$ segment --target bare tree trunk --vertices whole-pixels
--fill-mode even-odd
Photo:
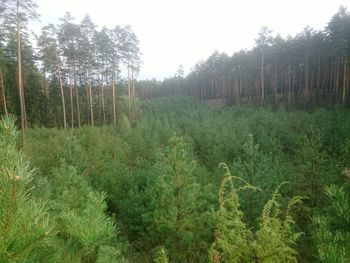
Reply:
[[[130,72],[130,61],[128,64],[128,112],[129,122],[131,119],[131,87]]]
[[[313,100],[315,96],[314,97],[315,92],[314,88],[315,78],[314,70],[311,70],[310,76],[311,75],[310,79],[309,94],[309,105],[312,105],[312,100]]]
[[[135,89],[134,74],[134,66],[132,62],[131,73],[131,79],[132,95],[132,108],[134,112],[135,109]]]
[[[278,82],[277,75],[277,66],[275,66],[273,72],[273,109],[276,110],[277,108],[277,86]]]
[[[103,125],[107,124],[106,123],[105,109],[104,94],[104,85],[103,72],[101,72],[101,101],[102,109]]]
[[[242,95],[243,83],[243,79],[239,79],[238,93],[239,105],[242,105]]]
[[[23,88],[22,75],[22,71],[21,44],[21,35],[20,31],[19,10],[19,0],[17,0],[17,14],[16,12],[17,20],[17,49],[18,69],[18,85],[20,101],[21,120],[22,138],[22,144],[24,147],[25,143],[25,110],[24,103]]]
[[[68,48],[68,58],[69,76],[69,86],[70,96],[71,114],[71,127],[73,130],[74,126],[74,107],[73,94],[72,71],[71,61],[70,52],[70,48]]]
[[[23,104],[24,120],[24,127],[27,128],[27,116],[26,111],[25,94],[24,77],[21,78],[22,84],[22,100]],[[24,76],[25,76],[24,71],[23,65],[22,67],[22,71],[21,75]]]
[[[291,81],[291,66],[289,63],[288,70],[288,106],[290,106],[291,100],[291,84],[292,86]]]
[[[99,80],[98,93],[99,112],[98,114],[99,116],[99,122],[101,126],[103,125],[102,116],[102,106],[101,91],[101,86],[100,73],[99,71],[98,76]]]
[[[254,96],[254,104],[257,106],[259,103],[259,79],[256,77],[254,81],[255,85]]]
[[[344,60],[344,64],[343,79],[343,83],[342,98],[342,102],[345,107],[346,101],[346,91],[347,75],[346,77],[347,69],[347,55],[345,52]]]
[[[305,74],[304,85],[305,85],[304,89],[304,93],[305,107],[306,108],[308,107],[309,99],[309,58],[307,53],[306,57],[305,66]]]
[[[79,95],[78,88],[76,84],[75,71],[75,62],[73,65],[73,86],[75,90],[76,101],[77,113],[78,128],[81,128],[80,110],[79,101]]]
[[[116,76],[116,72],[115,74],[116,68],[114,63],[113,67],[112,84],[112,96],[113,112],[113,123],[115,126],[116,122],[116,95],[115,88]]]
[[[336,70],[336,77],[335,81],[336,91],[336,98],[338,101],[339,97],[339,82],[340,66],[340,58],[338,58],[338,60]]]
[[[264,96],[265,98],[264,93],[265,95],[264,82],[264,52],[262,49],[261,58],[261,70],[260,74],[261,82],[261,95],[263,102],[264,100]]]
[[[319,104],[321,103],[319,103],[320,91],[320,85],[321,81],[320,83],[321,77],[320,78],[321,66],[321,57],[319,54],[318,59],[318,66],[317,79],[316,94],[316,103]]]
[[[61,72],[59,60],[57,50],[56,50],[57,72],[58,77],[60,85],[61,99],[62,103],[63,119],[63,126],[65,130],[66,128],[66,115],[65,104],[65,100],[63,86],[61,75]]]
[[[1,92],[3,102],[3,106],[5,114],[5,116],[8,116],[7,104],[6,102],[5,89],[3,76],[1,68],[0,69],[0,77],[1,81],[0,84],[1,82],[2,94]]]
[[[78,124],[78,128],[81,128],[81,123],[80,114],[79,99],[79,94],[78,89],[75,85],[76,104],[77,106],[77,116]]]
[[[87,73],[88,81],[88,92],[89,102],[90,114],[91,126],[94,126],[94,114],[93,110],[92,95],[93,95],[92,93],[91,76],[91,65],[88,57],[88,75]]]
[[[334,66],[332,62],[330,64],[330,73],[329,84],[329,88],[327,93],[330,92],[334,93],[333,94],[333,98],[331,98],[331,103],[333,102],[334,105],[335,97],[335,85],[333,79],[335,78],[334,75],[334,71],[335,73],[334,69],[335,65]],[[328,94],[326,94],[324,95],[326,100],[327,100]]]
[[[295,70],[293,70],[292,85],[291,92],[294,92],[296,83],[296,74]],[[292,96],[291,98],[291,103],[292,101]]]
[[[322,78],[321,91],[319,92],[323,93],[319,95],[323,97],[320,100],[322,104],[326,104],[326,90],[325,86],[326,78],[327,76],[328,78],[329,74],[328,72],[326,76],[325,73]]]

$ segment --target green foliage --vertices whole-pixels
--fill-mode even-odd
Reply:
[[[200,255],[192,253],[196,247],[207,246],[206,242],[201,239],[207,235],[203,231],[203,224],[210,223],[211,214],[202,212],[202,206],[206,202],[201,202],[202,196],[201,186],[196,182],[200,171],[198,164],[194,161],[192,153],[189,147],[181,137],[173,136],[169,142],[169,146],[164,151],[164,153],[160,153],[156,162],[156,177],[148,187],[145,194],[149,196],[153,210],[146,214],[149,226],[148,231],[152,233],[160,242],[159,245],[165,245],[168,249],[171,260],[175,262],[182,262],[187,259],[193,260]]]
[[[42,201],[34,199],[30,194],[29,184],[32,179],[34,171],[25,158],[22,152],[16,149],[16,140],[18,134],[14,125],[14,118],[5,118],[0,121],[0,202],[0,262],[16,262],[25,259],[30,253],[43,247],[47,246],[49,241],[53,234],[53,225],[47,212],[46,207]]]
[[[243,220],[243,213],[240,208],[238,191],[243,190],[258,190],[243,180],[244,185],[240,187],[235,186],[235,181],[243,179],[231,175],[227,166],[222,164],[226,171],[225,177],[222,182],[220,189],[219,198],[220,207],[217,213],[217,221],[216,238],[209,252],[209,262],[218,262],[297,262],[296,257],[297,253],[295,249],[296,241],[300,237],[300,233],[294,233],[292,228],[295,223],[289,213],[293,205],[301,204],[301,197],[294,198],[290,201],[284,218],[281,218],[280,204],[277,200],[279,186],[275,191],[272,197],[265,205],[260,218],[259,228],[255,233],[247,227]]]
[[[222,181],[219,194],[219,203],[220,205],[217,214],[217,227],[215,233],[215,240],[209,252],[209,261],[214,263],[219,262],[248,262],[251,260],[251,256],[253,252],[250,242],[253,238],[252,233],[243,221],[243,213],[240,209],[238,191],[244,189],[257,190],[244,181],[245,185],[241,188],[235,189],[234,181],[240,178],[232,177],[226,164],[222,164],[222,165],[226,171],[225,177]]]
[[[96,263],[109,263],[113,262],[118,263],[124,263],[128,262],[122,255],[120,250],[114,247],[106,246],[100,246],[97,258]]]
[[[227,256],[239,261],[238,257],[245,257],[247,262],[255,258],[277,261],[281,258],[285,261],[317,262],[319,256],[316,239],[313,239],[311,218],[317,216],[328,219],[327,229],[332,233],[337,229],[345,230],[347,225],[341,225],[333,208],[327,207],[323,192],[323,185],[342,184],[348,177],[349,155],[350,127],[349,112],[342,110],[318,110],[308,113],[297,111],[290,112],[238,107],[221,109],[211,109],[190,97],[149,100],[142,104],[142,117],[124,129],[120,123],[112,127],[85,127],[68,131],[39,128],[27,130],[26,154],[34,165],[39,168],[37,174],[30,183],[33,188],[32,195],[47,202],[48,213],[55,222],[55,230],[58,234],[42,252],[31,253],[30,262],[42,261],[44,257],[51,262],[60,262],[108,260],[109,257],[132,262],[152,262],[157,258],[166,259],[159,248],[163,248],[168,262],[206,262],[215,255],[222,256],[223,248]],[[96,209],[96,218],[101,219],[101,226],[95,227],[98,232],[87,232],[88,226],[96,224],[84,211]],[[216,165],[224,161],[235,176],[242,179],[228,179]],[[295,195],[309,197],[302,204],[289,211],[288,205]],[[100,196],[99,192],[105,192],[105,210],[91,200],[90,196]],[[106,220],[118,228],[121,234],[106,231],[111,225]],[[252,185],[263,191],[242,190],[246,185]],[[72,225],[81,224],[74,233],[67,218],[71,219]],[[221,193],[221,202],[216,195],[217,191]],[[219,245],[210,247],[215,239]],[[285,180],[291,183],[279,187]],[[348,192],[348,186],[344,184],[344,193]],[[298,236],[301,231],[306,234]],[[108,215],[113,215],[113,221]]]
[[[107,257],[116,253],[120,256],[116,258],[122,259],[122,249],[116,235],[116,227],[114,221],[106,215],[107,206],[105,201],[106,195],[95,192],[86,179],[77,173],[75,168],[64,163],[62,163],[60,168],[54,169],[50,177],[41,179],[42,184],[38,184],[38,191],[48,202],[50,212],[57,222],[56,229],[57,234],[55,246],[51,252],[53,255],[51,261],[61,261],[70,262],[78,259],[84,262],[94,262],[99,258]],[[106,249],[99,250],[102,246],[107,246],[111,248],[110,250]],[[103,255],[103,251],[106,251],[107,255]]]
[[[66,234],[75,241],[78,242],[84,256],[96,253],[96,251],[100,246],[109,244],[115,236],[115,226],[111,218],[104,214],[106,210],[105,196],[103,195],[90,192],[86,201],[86,207],[81,211],[67,210],[62,215],[62,219],[65,229]]]
[[[166,251],[167,250],[163,247],[159,247],[156,252],[155,258],[154,259],[154,263],[169,263],[169,261]]]
[[[313,234],[316,244],[318,254],[321,262],[348,262],[350,258],[350,231],[349,233],[350,225],[350,196],[343,188],[333,185],[326,188],[326,195],[331,205],[331,211],[335,213],[335,217],[318,216],[314,217],[313,222],[316,225]]]
[[[72,255],[76,251],[82,251],[94,249],[92,254],[96,254],[100,245],[104,245],[107,242],[98,243],[101,238],[110,239],[110,234],[114,239],[106,244],[113,247],[120,242],[115,242],[116,229],[110,227],[106,215],[107,206],[105,202],[101,203],[105,198],[109,205],[115,207],[119,202],[117,195],[123,196],[123,192],[120,177],[126,170],[128,148],[119,139],[114,137],[115,130],[111,129],[100,130],[91,128],[87,129],[83,129],[64,134],[67,136],[44,129],[37,130],[38,133],[33,134],[35,141],[29,141],[27,149],[32,157],[33,162],[44,168],[34,182],[36,186],[35,194],[48,200],[50,210],[58,222],[58,230],[64,237],[64,243],[72,243],[73,250]],[[80,224],[80,228],[74,227],[79,233],[70,234],[71,224]],[[105,190],[108,194],[108,198],[105,194],[102,198],[95,190]],[[99,232],[91,232],[90,227],[95,224],[99,224],[92,229]],[[86,242],[90,242],[97,247],[89,247]],[[49,151],[44,145],[52,145]],[[49,152],[46,156],[42,156],[42,152]],[[84,245],[78,240],[85,240]],[[42,141],[37,141],[40,136]],[[42,173],[47,170],[47,174]]]
[[[297,262],[296,257],[298,253],[295,249],[297,240],[298,240],[302,233],[295,233],[294,229],[295,223],[290,213],[293,206],[302,204],[302,197],[295,197],[291,199],[285,212],[284,218],[281,218],[281,213],[280,204],[277,200],[279,189],[278,187],[271,198],[264,207],[260,220],[260,228],[256,233],[256,257],[260,259],[263,262]]]

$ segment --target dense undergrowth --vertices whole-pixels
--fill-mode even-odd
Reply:
[[[1,205],[0,216],[2,239],[0,247],[0,262],[15,260],[19,262],[297,262],[347,262],[350,257],[350,202],[349,198],[350,166],[350,112],[343,110],[331,110],[319,109],[309,113],[301,111],[285,112],[259,108],[239,108],[211,109],[190,98],[164,98],[143,102],[142,115],[131,126],[125,118],[114,127],[88,127],[67,131],[40,128],[28,130],[24,154],[14,147],[16,133],[11,120],[4,120],[1,125],[0,135],[1,177]],[[33,231],[33,235],[19,238],[18,224],[31,223],[30,217],[36,219],[28,226],[28,232]],[[10,194],[18,181],[22,183],[18,196]],[[28,216],[21,212],[20,207],[28,207]],[[19,208],[9,216],[10,205]],[[34,174],[28,163],[37,169]],[[21,247],[15,242],[23,242]]]

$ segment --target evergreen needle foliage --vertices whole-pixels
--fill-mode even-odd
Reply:
[[[339,262],[348,262],[350,258],[350,197],[349,193],[345,192],[344,188],[333,185],[326,188],[326,195],[331,205],[332,211],[334,211],[336,215],[336,219],[331,220],[331,219],[324,216],[318,216],[314,218],[314,223],[316,227],[313,234],[316,242],[317,249],[321,262],[328,262],[332,263]]]
[[[222,109],[212,109],[189,97],[148,100],[142,103],[142,117],[133,119],[132,124],[119,118],[115,127],[84,127],[67,131],[43,128],[27,129],[25,153],[33,166],[38,168],[35,177],[31,177],[23,188],[23,179],[17,182],[26,193],[26,202],[38,204],[29,212],[36,211],[41,202],[32,200],[45,200],[46,204],[42,212],[50,217],[52,229],[50,238],[17,257],[19,262],[80,262],[84,263],[101,262],[131,262],[140,263],[163,262],[296,262],[349,262],[349,199],[350,157],[350,112],[342,110],[316,110],[309,113],[298,111],[271,110],[243,107],[233,107]],[[7,212],[11,190],[20,172],[25,179],[27,163],[16,147],[15,130],[2,128],[1,167],[1,179],[6,190],[1,191],[4,200],[1,204],[2,221],[11,222],[12,214]],[[217,164],[225,162],[219,166],[225,169],[224,174]],[[304,201],[299,196],[307,196]]]
[[[18,134],[14,124],[15,120],[13,117],[5,118],[0,121],[0,205],[0,262],[17,262],[27,258],[29,254],[43,246],[46,246],[53,233],[53,224],[51,222],[44,203],[31,197],[30,192],[29,184],[32,179],[34,171],[24,157],[23,153],[16,149],[16,141]]]

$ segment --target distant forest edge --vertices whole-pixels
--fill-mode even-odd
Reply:
[[[139,81],[137,85],[141,98],[150,98],[162,96],[185,95],[193,96],[202,100],[225,98],[228,103],[263,105],[271,105],[275,108],[282,105],[310,108],[317,106],[333,106],[337,104],[341,104],[347,107],[350,105],[349,87],[350,21],[350,15],[346,8],[340,7],[338,12],[332,17],[324,30],[316,31],[308,26],[300,33],[293,37],[289,36],[285,39],[278,35],[274,37],[271,30],[265,27],[261,29],[256,40],[256,45],[250,50],[242,50],[233,54],[232,56],[216,51],[206,60],[198,63],[194,66],[188,76],[184,77],[181,65],[176,75],[161,82],[155,80],[147,81]]]
[[[20,117],[22,128],[35,125],[43,125],[49,127],[80,127],[87,124],[91,126],[116,123],[122,103],[126,105],[125,113],[131,115],[131,107],[134,103],[134,79],[139,69],[140,59],[139,40],[130,26],[121,26],[117,25],[112,29],[103,27],[99,30],[87,14],[80,23],[76,23],[74,17],[68,12],[60,19],[57,25],[50,24],[43,27],[39,36],[34,36],[28,27],[29,21],[38,18],[36,11],[37,6],[34,0],[0,0],[0,115],[14,114]]]
[[[338,104],[348,107],[350,103],[349,89],[350,15],[345,7],[340,7],[338,12],[332,17],[324,30],[316,31],[308,27],[294,37],[283,38],[279,35],[274,36],[269,28],[263,27],[257,37],[255,46],[250,50],[242,50],[230,56],[216,51],[205,61],[197,63],[188,75],[184,77],[184,72],[181,66],[174,76],[163,81],[149,80],[136,80],[141,62],[141,55],[138,38],[129,26],[122,27],[117,25],[112,29],[103,27],[99,30],[87,14],[79,24],[68,12],[63,16],[57,25],[50,24],[43,27],[40,35],[34,38],[28,26],[29,21],[38,17],[35,1],[31,0],[16,1],[0,0],[0,115],[15,114],[21,122],[21,128],[37,126],[72,128],[84,125],[96,125],[113,124],[122,119],[132,119],[138,114],[136,98],[145,99],[163,96],[192,96],[202,100],[223,98],[229,104],[245,104],[277,107],[282,106],[303,108],[332,107]]]

